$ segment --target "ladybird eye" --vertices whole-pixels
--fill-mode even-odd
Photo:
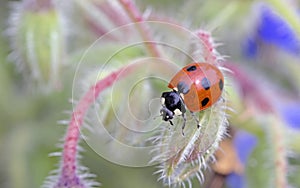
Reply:
[[[196,66],[192,65],[194,66],[191,66],[186,69],[188,72],[195,71],[197,69]]]

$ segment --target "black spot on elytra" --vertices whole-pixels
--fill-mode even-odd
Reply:
[[[210,89],[210,87],[211,85],[209,80],[205,77],[201,80],[201,83],[202,87],[206,90]]]
[[[205,97],[207,98],[204,98],[201,102],[202,107],[206,106],[208,104],[209,100],[209,98]]]
[[[190,88],[186,83],[181,81],[181,83],[180,81],[177,85],[178,91],[180,93],[187,94],[189,92]]]
[[[197,68],[197,67],[193,65],[194,66],[191,66],[185,69],[189,72],[191,72],[196,70]]]
[[[224,84],[222,79],[220,79],[219,82],[219,87],[222,92],[224,85]]]

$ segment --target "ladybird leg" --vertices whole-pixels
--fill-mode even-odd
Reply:
[[[169,122],[172,126],[174,125],[172,121],[170,119]]]
[[[184,130],[186,123],[187,119],[186,121],[185,113],[183,113],[182,115],[183,121],[182,130],[182,134],[184,137]]]
[[[200,128],[200,123],[197,117],[196,117],[194,112],[190,111],[190,112],[192,116],[196,122],[197,124],[197,128]]]

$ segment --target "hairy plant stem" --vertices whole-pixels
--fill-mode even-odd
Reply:
[[[268,125],[266,125],[266,132],[270,134],[269,141],[272,146],[274,154],[275,180],[275,188],[284,188],[288,187],[287,180],[287,165],[286,152],[284,140],[285,134],[284,130],[281,124],[280,116],[272,104],[272,103],[265,94],[261,92],[262,90],[257,86],[257,82],[251,79],[251,78],[248,74],[233,63],[227,62],[225,65],[226,68],[230,69],[237,80],[245,96],[252,97],[255,102],[259,110],[266,116],[272,114],[273,118],[272,117]]]
[[[144,19],[142,15],[135,5],[131,0],[119,0],[120,5],[121,4],[125,11],[131,19],[134,22],[139,24],[136,24],[136,27],[139,32],[145,43],[146,47],[151,55],[154,57],[162,57],[160,50],[157,47],[154,40],[152,38],[147,27]]]
[[[80,129],[84,121],[84,118],[88,110],[98,97],[101,92],[112,85],[113,83],[127,75],[128,75],[132,67],[133,66],[128,66],[120,69],[110,74],[103,79],[99,81],[88,90],[87,92],[80,100],[72,114],[70,122],[67,131],[63,148],[62,159],[62,166],[61,177],[70,177],[76,175],[76,169],[77,161],[76,161],[78,153],[78,144],[80,137]]]
[[[288,187],[287,180],[287,167],[286,152],[284,140],[284,136],[285,132],[283,130],[281,123],[279,119],[274,118],[270,121],[272,126],[268,128],[269,133],[270,131],[271,136],[270,141],[273,145],[275,157],[274,161],[275,163],[275,187],[278,188],[284,188]]]

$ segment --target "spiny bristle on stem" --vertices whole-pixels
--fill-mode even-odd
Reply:
[[[44,183],[44,187],[58,187],[56,188],[65,187],[76,187],[85,188],[100,185],[86,178],[94,177],[94,176],[86,172],[86,168],[81,168],[78,162],[80,149],[79,145],[80,137],[80,129],[84,122],[85,116],[89,108],[93,104],[100,93],[119,79],[128,74],[131,70],[129,65],[125,71],[121,68],[120,70],[113,72],[103,79],[97,82],[94,86],[90,87],[88,91],[79,101],[72,114],[68,129],[64,139],[63,149],[62,154],[62,158],[60,164],[60,168],[56,175],[48,177]]]

